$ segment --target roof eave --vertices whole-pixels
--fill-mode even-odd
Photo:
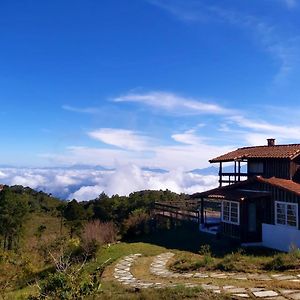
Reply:
[[[290,156],[290,160],[293,160],[299,157],[300,155],[300,150],[298,151],[294,154],[292,155],[294,156]]]
[[[260,176],[257,176],[256,179],[258,181],[261,183],[268,184],[272,186],[276,186],[277,188],[282,189],[286,191],[294,194],[298,196],[300,196],[300,193],[296,191],[290,189],[279,184],[273,183],[271,183],[266,180],[264,180],[264,178]]]

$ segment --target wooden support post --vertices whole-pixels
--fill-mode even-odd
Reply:
[[[219,186],[222,187],[222,162],[220,162],[219,173]]]
[[[202,196],[201,201],[201,223],[203,226],[204,222],[204,199]]]
[[[235,160],[234,162],[234,183],[236,183],[237,175],[237,165]]]
[[[238,180],[240,183],[241,179],[241,163],[242,162],[238,161]]]

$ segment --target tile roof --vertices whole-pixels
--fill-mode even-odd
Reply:
[[[268,192],[260,191],[254,191],[234,190],[223,190],[216,193],[214,195],[214,193],[207,195],[207,198],[218,199],[238,200],[251,199],[260,198],[269,195],[269,193]]]
[[[257,175],[256,180],[263,183],[271,184],[270,185],[278,187],[294,193],[300,196],[300,183],[295,182],[295,181],[284,179],[274,177],[270,178],[264,178],[260,176],[258,176]]]
[[[300,144],[290,144],[286,145],[264,146],[245,147],[238,149],[220,156],[210,160],[211,163],[218,162],[226,162],[233,161],[238,159],[261,158],[286,158],[292,160],[300,155]]]
[[[236,200],[251,199],[265,196],[269,194],[269,192],[267,191],[243,189],[246,186],[254,181],[254,178],[252,178],[247,180],[235,183],[235,184],[215,188],[208,191],[193,194],[190,198],[195,199],[202,198],[220,199]]]
[[[266,195],[266,191],[259,190],[255,190],[243,189],[243,185],[249,187],[249,183],[258,182],[267,184],[283,189],[300,196],[300,183],[290,180],[273,177],[271,178],[266,178],[259,176],[255,176],[245,181],[238,182],[235,184],[230,185],[216,188],[211,190],[191,195],[192,199],[204,197],[219,199],[234,199],[238,200],[244,198],[254,198],[264,196]]]

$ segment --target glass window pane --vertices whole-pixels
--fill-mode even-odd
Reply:
[[[287,207],[287,224],[291,226],[295,226],[296,228],[297,224],[297,206],[295,205],[288,204]]]
[[[238,223],[238,205],[240,205],[236,202],[227,201],[223,201],[222,203],[223,207],[223,218],[222,218],[224,222]]]
[[[236,223],[238,222],[238,217],[236,216],[231,216],[231,222]]]
[[[283,225],[287,224],[286,223],[286,208],[284,203],[276,203],[276,214],[277,216],[276,223]]]
[[[225,221],[229,221],[230,204],[230,203],[226,201],[224,201],[223,204],[223,220]]]
[[[296,227],[298,226],[298,221],[297,214],[298,206],[297,204],[287,203],[276,203],[276,223],[282,225],[286,225]]]

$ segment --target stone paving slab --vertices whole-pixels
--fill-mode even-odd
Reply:
[[[171,252],[167,252],[156,256],[150,268],[151,273],[158,276],[174,278],[183,277],[183,278],[192,277],[204,278],[208,277],[220,279],[226,279],[245,280],[268,281],[274,280],[283,281],[300,282],[300,274],[296,275],[274,274],[273,275],[265,274],[229,273],[212,272],[200,274],[199,272],[195,273],[176,273],[168,270],[167,265],[168,262],[175,254]]]
[[[300,292],[298,293],[288,295],[291,299],[298,300],[300,299]]]
[[[268,290],[264,291],[261,291],[253,292],[253,294],[255,297],[262,298],[271,297],[278,296],[278,293],[272,290]]]
[[[122,259],[115,265],[114,276],[116,280],[125,285],[135,288],[155,288],[174,287],[180,285],[187,287],[199,287],[217,294],[224,293],[232,295],[232,297],[241,298],[246,298],[255,297],[259,299],[280,300],[288,299],[292,300],[300,300],[300,290],[285,289],[273,290],[269,290],[262,288],[244,288],[232,285],[226,285],[222,286],[202,283],[174,283],[148,282],[135,278],[131,271],[132,266],[141,255],[142,254],[133,254],[127,256]],[[150,272],[159,277],[174,278],[183,278],[187,279],[192,277],[200,279],[205,278],[238,279],[245,278],[250,280],[252,277],[247,278],[247,274],[241,277],[241,274],[233,273],[187,273],[183,274],[179,273],[175,273],[167,269],[167,261],[175,254],[168,252],[157,256],[155,256],[150,268]],[[273,280],[277,281],[284,280],[291,280],[291,276],[286,276],[282,274],[275,274],[276,276],[268,276],[263,274],[263,276],[259,276],[259,280]],[[294,275],[292,280],[296,279]]]
[[[239,293],[237,294],[233,294],[233,296],[236,296],[242,298],[249,298],[250,296],[248,294],[244,293]]]

